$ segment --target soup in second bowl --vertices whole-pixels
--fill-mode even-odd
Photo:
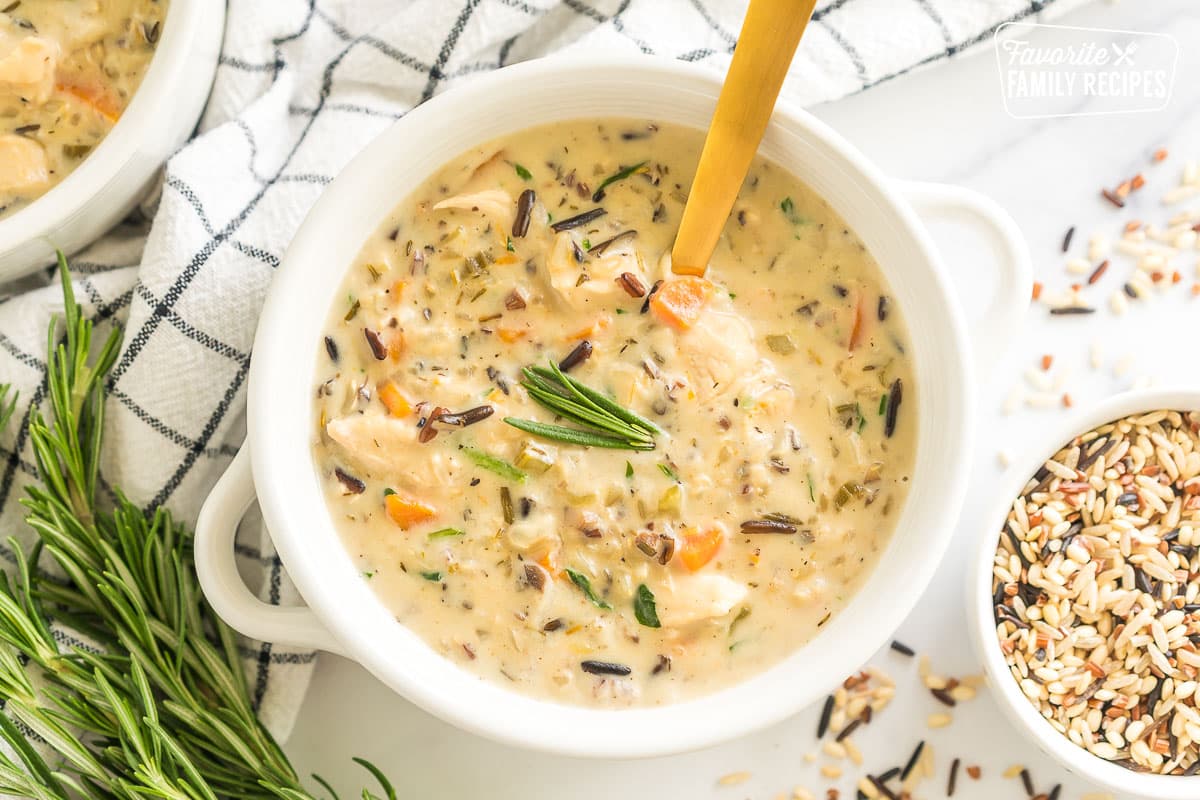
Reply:
[[[159,40],[168,0],[18,0],[6,3],[0,14],[0,217],[16,211],[34,201],[73,171],[112,129],[139,86]]]
[[[905,498],[915,450],[912,372],[905,327],[869,252],[829,205],[791,175],[761,158],[755,161],[704,279],[673,275],[668,256],[703,140],[701,131],[636,120],[580,120],[526,130],[463,154],[433,175],[393,212],[357,255],[331,310],[317,371],[314,452],[332,518],[363,576],[397,619],[451,660],[501,685],[562,702],[610,706],[666,704],[721,689],[768,668],[811,639],[862,585],[886,545]]]

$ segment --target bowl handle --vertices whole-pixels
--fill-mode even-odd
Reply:
[[[238,525],[255,497],[249,446],[245,443],[205,501],[198,517],[194,549],[199,580],[208,601],[220,617],[235,630],[251,638],[274,643],[344,654],[344,650],[311,609],[303,606],[276,606],[262,601],[249,590],[239,573],[234,548]]]
[[[1003,208],[990,198],[978,192],[954,185],[915,181],[896,181],[898,188],[922,217],[959,221],[981,231],[984,236],[999,244],[997,256],[1000,267],[1000,275],[983,312],[971,325],[976,356],[981,364],[991,363],[1002,354],[1002,349],[1030,305],[1032,290],[1032,265],[1028,246],[1015,221]]]

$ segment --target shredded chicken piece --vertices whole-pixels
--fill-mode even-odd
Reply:
[[[619,301],[619,297],[630,300],[616,278],[624,273],[629,272],[645,285],[646,279],[642,272],[642,267],[635,253],[627,250],[607,253],[601,257],[582,262],[576,258],[574,242],[570,234],[564,232],[558,234],[546,263],[551,285],[560,297],[573,308],[580,309],[592,306],[594,302],[603,298],[605,308]],[[581,275],[586,275],[587,280],[580,281]]]
[[[679,627],[726,617],[745,597],[748,591],[746,586],[725,576],[713,573],[702,573],[677,578],[655,591],[659,619],[666,627]]]
[[[433,206],[433,210],[458,210],[476,212],[490,218],[498,225],[506,229],[511,226],[515,213],[514,201],[508,193],[502,190],[496,189],[452,196],[440,201]]]
[[[46,154],[42,146],[34,140],[18,135],[0,135],[0,191],[9,192],[24,192],[44,186],[49,178]]]
[[[15,41],[9,37],[0,38],[0,94],[13,94],[19,96],[22,102],[37,105],[45,103],[53,92],[55,84],[55,74],[59,52],[58,45],[52,40],[34,36],[28,36]]]

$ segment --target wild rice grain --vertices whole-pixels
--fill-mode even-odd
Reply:
[[[885,419],[885,436],[891,438],[894,434],[897,422],[898,410],[902,400],[903,386],[901,378],[896,378],[891,385],[888,396]]]
[[[511,231],[513,238],[520,238],[525,237],[528,231],[532,211],[536,198],[535,192],[531,189],[525,189],[518,198],[517,207]]]
[[[912,772],[922,754],[925,747],[925,741],[921,740],[918,744],[909,758],[900,774],[901,780],[906,780]]]
[[[954,758],[951,764],[947,788],[947,797],[953,797],[956,788],[957,776],[960,764],[960,758]]]
[[[834,696],[832,694],[826,698],[819,721],[817,732],[817,739],[823,738],[828,729],[830,720],[834,705]]]
[[[593,346],[591,342],[587,340],[583,340],[565,357],[559,362],[558,367],[562,372],[567,372],[590,358],[593,352]]]

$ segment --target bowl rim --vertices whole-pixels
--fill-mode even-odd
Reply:
[[[672,705],[618,711],[552,703],[495,685],[489,708],[472,707],[446,690],[447,683],[465,691],[467,682],[438,675],[436,687],[413,682],[414,667],[388,662],[375,634],[362,621],[372,611],[332,597],[324,567],[302,547],[298,529],[314,523],[289,505],[293,499],[278,477],[280,441],[299,438],[274,410],[289,354],[277,333],[295,321],[287,299],[307,289],[300,279],[317,268],[317,254],[337,237],[321,229],[321,218],[338,217],[338,206],[363,206],[353,191],[375,174],[372,163],[397,144],[400,134],[453,119],[454,104],[482,103],[500,91],[551,76],[619,82],[615,76],[633,77],[658,91],[701,92],[715,104],[721,76],[700,66],[641,56],[556,56],[515,65],[483,75],[408,112],[357,155],[323,193],[298,230],[269,291],[258,328],[250,370],[247,424],[253,474],[264,518],[280,556],[300,593],[351,657],[415,705],[463,729],[499,741],[546,752],[579,757],[628,758],[665,755],[709,746],[780,722],[816,700],[833,683],[787,696],[764,696],[763,688],[781,684],[780,669],[791,679],[802,678],[791,657],[724,690]],[[966,465],[975,437],[975,362],[968,351],[969,338],[959,301],[929,234],[906,199],[874,164],[833,130],[807,112],[784,101],[777,105],[771,125],[806,141],[832,162],[826,169],[841,178],[888,213],[874,226],[903,238],[942,311],[947,329],[939,334],[941,363],[951,364],[939,393],[955,412],[942,428],[956,435],[962,465]],[[925,516],[940,523],[925,531],[928,547],[905,574],[903,590],[870,610],[878,624],[839,653],[837,661],[866,663],[917,603],[949,545],[965,493],[969,470],[947,468],[938,485],[939,505],[926,501]],[[502,715],[502,706],[511,706],[557,724],[543,729]],[[849,613],[867,593],[861,590],[841,614]],[[606,737],[620,718],[622,737]],[[755,691],[755,702],[735,703]],[[470,689],[482,698],[493,690]],[[586,721],[595,729],[571,728]],[[918,433],[918,448],[927,434]],[[475,682],[485,680],[464,671]],[[599,107],[591,116],[605,116]],[[719,705],[720,718],[710,713]]]
[[[1038,467],[1074,437],[1100,426],[1132,415],[1164,409],[1185,411],[1200,410],[1200,388],[1178,385],[1120,392],[1055,422],[1038,441],[1056,443],[1045,447],[1038,445],[1013,462],[1000,481],[996,497],[983,519],[987,525],[978,546],[972,568],[968,570],[971,626],[978,651],[999,705],[1014,724],[1032,734],[1037,745],[1073,773],[1119,792],[1165,800],[1193,800],[1200,792],[1200,775],[1176,776],[1137,772],[1100,758],[1074,743],[1056,730],[1041,716],[1013,679],[996,640],[991,584],[993,558],[1000,531],[1015,498]]]
[[[122,170],[141,152],[155,125],[155,113],[172,105],[172,94],[179,84],[179,75],[187,68],[199,16],[212,4],[205,0],[171,0],[163,21],[162,32],[144,76],[128,105],[113,126],[89,155],[59,183],[13,214],[0,218],[0,258],[32,240],[48,237],[65,223],[81,215],[87,205],[115,181]],[[209,81],[205,92],[212,90]]]

